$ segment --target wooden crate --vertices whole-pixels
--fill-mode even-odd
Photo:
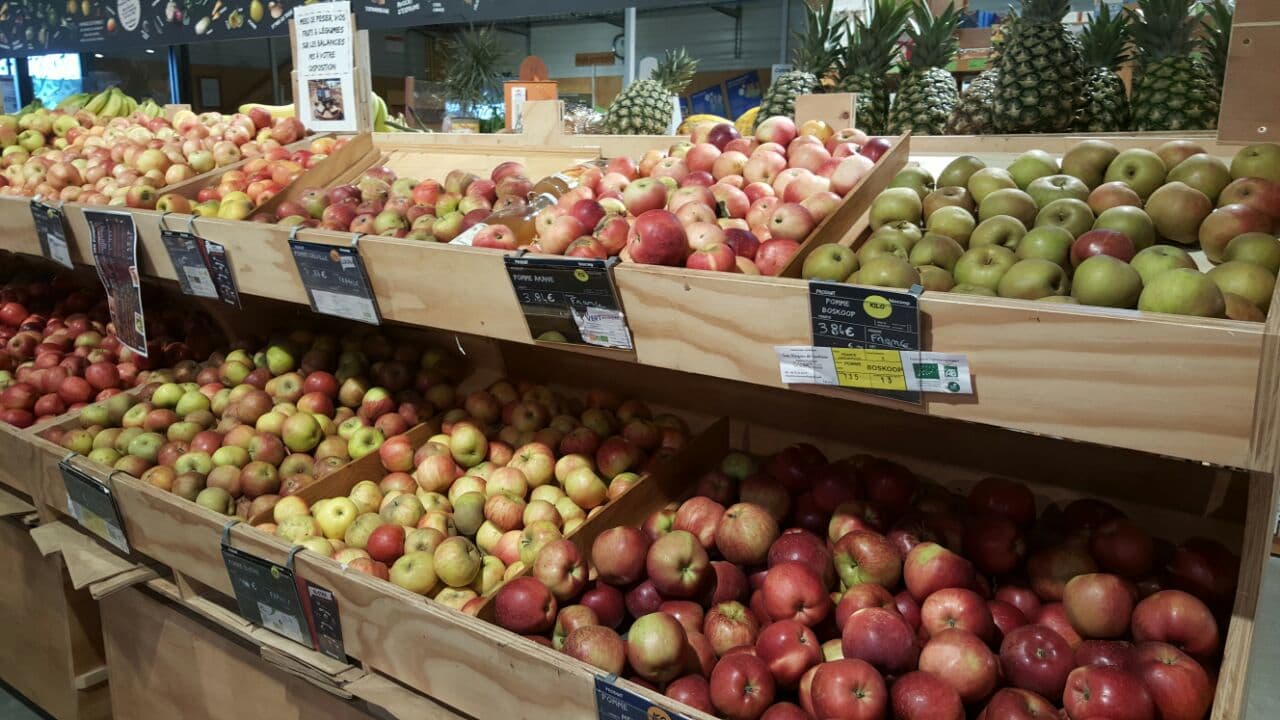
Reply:
[[[110,717],[110,695],[106,680],[105,659],[98,608],[87,590],[75,590],[67,579],[61,556],[44,557],[38,550],[22,514],[0,518],[0,564],[10,578],[0,585],[0,623],[7,629],[0,633],[0,679],[57,720],[94,720]]]

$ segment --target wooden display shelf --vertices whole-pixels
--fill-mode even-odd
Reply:
[[[10,579],[0,585],[0,622],[6,629],[0,636],[0,679],[57,720],[96,720],[110,718],[110,694],[106,682],[105,661],[98,608],[87,590],[75,590],[64,573],[62,556],[45,557],[39,552],[26,519],[34,514],[34,508],[0,488],[0,563]],[[7,464],[13,455],[4,455]]]

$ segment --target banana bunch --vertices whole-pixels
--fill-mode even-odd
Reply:
[[[738,119],[734,121],[734,125],[742,136],[747,137],[754,134],[755,121],[761,107],[757,106],[743,113]]]
[[[413,131],[412,129],[390,119],[386,102],[376,93],[371,92],[370,102],[373,113],[373,131],[380,132]],[[253,108],[259,108],[266,111],[274,119],[296,117],[296,107],[292,104],[274,106],[257,103],[247,103],[239,106],[238,111],[247,115]]]
[[[93,93],[81,92],[69,96],[60,101],[57,106],[57,109],[72,113],[81,110],[89,101],[93,97]]]
[[[682,135],[690,133],[697,126],[706,123],[714,125],[724,123],[732,124],[732,120],[711,114],[695,114],[684,119],[677,130],[677,134]]]
[[[142,103],[138,104],[136,110],[150,118],[154,118],[161,117],[164,113],[164,107],[151,98],[146,98]]]
[[[281,105],[276,106],[257,103],[246,103],[239,106],[238,111],[243,114],[248,114],[253,108],[260,108],[267,111],[273,119],[279,119],[293,117],[296,115],[296,110],[293,104]]]
[[[82,109],[93,114],[98,117],[111,118],[128,116],[138,108],[138,102],[115,87],[113,87],[96,94],[84,104]]]

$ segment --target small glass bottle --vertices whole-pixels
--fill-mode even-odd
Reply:
[[[565,171],[548,176],[539,181],[532,189],[532,195],[550,194],[557,199],[578,186],[581,177],[588,169],[595,168],[603,169],[608,163],[605,159],[601,158],[582,163]]]

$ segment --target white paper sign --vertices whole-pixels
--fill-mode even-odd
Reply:
[[[298,5],[293,11],[297,46],[295,57],[297,83],[298,117],[307,128],[314,131],[353,131],[357,129],[354,71],[353,67],[355,48],[349,1]]]
[[[972,395],[973,391],[971,372],[965,355],[918,351],[900,351],[906,390],[934,393]],[[787,384],[811,384],[837,386],[841,384],[831,348],[808,346],[775,346],[775,353],[778,359],[781,381]]]

